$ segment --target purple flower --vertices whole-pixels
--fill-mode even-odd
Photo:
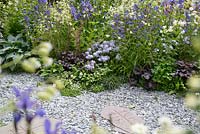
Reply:
[[[99,57],[100,56],[98,52],[99,51],[93,53],[94,58],[95,57]]]
[[[22,92],[20,96],[19,100],[16,104],[17,108],[27,110],[25,109],[29,109],[32,108],[32,107],[34,103],[33,100],[32,102],[29,96],[29,93],[25,92]]]
[[[76,22],[79,18],[80,16],[79,12],[78,14],[76,8],[72,5],[70,5],[71,13],[71,14]]]
[[[105,62],[109,60],[111,58],[108,56],[100,56],[102,57],[98,58],[98,61],[103,62]]]
[[[95,63],[97,63],[93,60],[91,60],[86,66],[85,64],[85,68],[88,70],[93,70],[95,67]]]
[[[30,124],[31,124],[31,123],[35,116],[30,113],[26,114],[26,122]]]
[[[12,88],[14,93],[16,97],[19,97],[21,94],[18,88],[16,87],[14,87]]]
[[[179,4],[181,4],[181,6],[184,2],[184,0],[179,0],[178,3]]]
[[[42,117],[46,114],[44,110],[42,109],[37,109],[35,113],[35,116],[39,116]]]
[[[73,129],[74,130],[70,131],[62,130],[62,133],[60,134],[77,134],[77,131]]]
[[[50,10],[46,10],[45,13],[45,15],[50,16]]]
[[[41,4],[46,4],[47,2],[47,0],[38,0],[38,3]]]
[[[34,10],[37,11],[39,10],[39,6],[37,4],[35,7],[34,5]]]
[[[22,116],[20,112],[21,111],[16,111],[13,113],[14,123],[16,124],[20,121]]]
[[[88,55],[87,54],[86,59],[92,59],[93,57],[93,55]]]
[[[45,134],[57,134],[58,131],[61,124],[61,122],[56,123],[55,129],[53,130],[51,130],[51,124],[50,120],[46,119],[44,124],[45,130]]]
[[[157,6],[155,6],[154,9],[156,11],[158,11],[159,7]]]
[[[28,16],[24,16],[24,19],[27,25],[31,24],[30,23],[30,18]]]
[[[29,88],[25,91],[20,92],[18,88],[17,87],[13,87],[13,91],[15,95],[18,99],[18,102],[16,103],[16,107],[20,109],[26,110],[32,107],[34,103],[30,98],[29,96],[31,91],[31,88]]]
[[[86,14],[86,17],[90,17],[92,12],[93,12],[93,8],[89,0],[88,1],[86,0],[82,0],[81,2],[81,6],[82,12],[85,16]]]

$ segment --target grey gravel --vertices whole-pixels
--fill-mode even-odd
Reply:
[[[97,124],[107,129],[110,133],[115,134],[119,134],[113,130],[113,126],[106,120],[101,117],[100,114],[101,110],[106,106],[111,105],[126,107],[136,111],[137,115],[144,119],[145,123],[151,131],[158,127],[158,118],[162,116],[166,116],[170,117],[175,124],[181,127],[187,128],[193,130],[195,134],[200,134],[200,125],[196,118],[197,113],[185,107],[184,104],[183,98],[178,98],[174,95],[169,95],[163,92],[153,91],[149,91],[134,87],[130,87],[127,85],[122,85],[121,87],[115,90],[109,90],[99,93],[83,92],[83,94],[79,96],[75,97],[68,97],[57,95],[49,102],[42,103],[46,111],[48,116],[53,118],[62,120],[64,128],[69,130],[74,128],[81,134],[90,134],[90,127],[92,122],[90,117],[93,112],[97,119]],[[18,73],[20,74],[5,74],[0,80],[0,107],[6,104],[9,99],[13,98],[11,87],[13,86],[17,86],[21,88],[32,87],[36,89],[38,82],[42,80],[39,76],[32,74]],[[2,120],[5,124],[9,123],[12,119],[12,113],[8,113],[1,116],[0,120]]]

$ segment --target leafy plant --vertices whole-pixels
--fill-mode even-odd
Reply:
[[[12,35],[9,35],[7,38],[7,40],[1,39],[0,42],[0,56],[2,60],[2,63],[6,63],[11,61],[15,61],[18,57],[23,57],[26,53],[26,55],[30,55],[26,52],[29,52],[31,49],[31,45],[22,38],[22,34],[18,34],[16,37]],[[10,68],[12,70],[16,67],[17,63]]]
[[[83,67],[85,63],[85,54],[76,55],[74,52],[70,51],[66,52],[62,52],[60,58],[59,57],[59,62],[62,64],[64,69],[68,71],[73,69],[71,68],[74,66],[81,68],[79,69],[83,68]]]
[[[59,64],[53,63],[51,66],[47,67],[40,68],[42,69],[40,70],[39,71],[40,76],[47,78],[50,77],[54,77],[59,74],[62,74],[64,71],[64,69],[61,64]]]

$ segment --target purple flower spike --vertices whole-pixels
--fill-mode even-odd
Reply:
[[[17,124],[21,119],[21,113],[18,111],[17,111],[13,113],[14,123]]]
[[[38,3],[41,4],[46,4],[47,2],[47,0],[38,0]]]
[[[74,129],[71,131],[62,130],[62,133],[60,134],[77,134],[77,131]]]
[[[55,130],[51,131],[51,124],[50,120],[46,119],[44,124],[45,130],[45,134],[57,134],[58,131],[61,124],[61,122],[58,122],[55,127]]]
[[[19,97],[19,102],[16,103],[17,108],[25,110],[32,108],[32,107],[34,103],[35,102],[31,101],[29,95],[30,95],[30,91],[24,91],[24,93],[23,91]]]
[[[27,114],[26,116],[26,120],[30,125],[35,116],[31,114]]]
[[[18,88],[16,87],[14,87],[12,88],[14,93],[16,97],[19,97],[21,94]]]
[[[43,109],[39,109],[35,112],[35,116],[38,116],[42,117],[46,114],[44,110]]]
[[[73,17],[76,22],[79,18],[79,16],[76,9],[73,5],[70,5],[71,10],[71,14]]]
[[[24,19],[27,25],[31,24],[30,23],[30,18],[27,16],[25,16]]]

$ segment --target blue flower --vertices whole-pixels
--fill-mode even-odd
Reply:
[[[31,24],[30,23],[30,18],[28,16],[24,16],[24,19],[27,25]]]
[[[34,10],[37,11],[39,10],[39,6],[37,4],[35,7],[34,5]]]
[[[108,56],[100,56],[102,57],[98,58],[98,61],[103,62],[105,62],[109,60],[111,58]]]
[[[32,102],[29,96],[29,93],[25,92],[22,92],[18,102],[16,104],[17,108],[25,110],[28,109],[32,108],[32,107],[34,103],[33,100]]]
[[[76,22],[79,18],[80,16],[80,15],[77,11],[75,7],[72,5],[70,5],[71,13],[71,14],[73,17]]]
[[[46,119],[44,123],[45,130],[45,134],[57,134],[58,131],[61,124],[61,122],[56,123],[55,129],[53,130],[51,130],[51,124],[50,120]]]
[[[93,13],[93,8],[90,2],[91,1],[82,0],[81,3],[81,7],[83,15],[84,13],[87,17],[91,16],[92,11]]]
[[[13,112],[14,123],[16,124],[20,121],[22,116],[20,112],[21,111],[17,111]]]
[[[21,94],[18,88],[16,87],[14,87],[12,88],[14,93],[16,97],[19,97]]]
[[[17,87],[13,87],[13,91],[15,95],[18,99],[18,103],[17,101],[16,106],[19,110],[20,109],[26,110],[32,107],[34,103],[30,98],[29,95],[30,97],[31,88],[30,88],[27,90],[22,92],[21,93]]]
[[[42,117],[46,114],[44,110],[42,109],[37,109],[35,113],[35,116],[39,116]]]
[[[77,134],[77,131],[73,129],[74,130],[70,131],[62,130],[62,133],[60,134]]]
[[[46,10],[45,13],[45,15],[50,16],[50,10]]]
[[[47,0],[38,0],[38,3],[41,4],[46,4],[47,2]]]

